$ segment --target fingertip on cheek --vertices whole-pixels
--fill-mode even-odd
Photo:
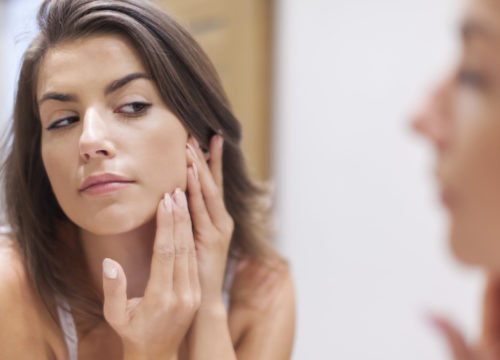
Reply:
[[[186,151],[188,156],[188,160],[193,161],[197,159],[198,159],[198,157],[194,149],[191,144],[187,143],[186,146]]]

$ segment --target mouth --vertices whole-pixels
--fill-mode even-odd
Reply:
[[[449,185],[450,185],[446,178],[444,168],[440,162],[435,168],[434,175],[437,183],[439,187],[439,198],[442,205],[448,210],[452,210],[454,205],[453,205],[455,201],[455,197],[453,192]]]
[[[442,204],[449,210],[453,209],[452,208],[453,201],[451,193],[449,191],[442,189],[440,195],[440,199]]]
[[[108,174],[103,174],[90,176],[82,183],[79,189],[79,193],[84,193],[88,195],[99,195],[111,193],[123,188],[135,182],[135,181],[119,175],[106,173]]]

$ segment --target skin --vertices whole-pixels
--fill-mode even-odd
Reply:
[[[450,214],[450,239],[452,248],[457,258],[466,263],[483,267],[490,273],[484,297],[483,318],[483,331],[481,339],[476,345],[468,344],[461,333],[449,320],[437,315],[431,315],[431,323],[446,336],[455,359],[500,359],[500,262],[498,258],[500,251],[500,224],[497,219],[500,209],[500,125],[500,2],[492,0],[473,0],[468,3],[462,28],[462,55],[457,66],[442,82],[413,122],[414,128],[435,146],[437,157],[436,176],[442,192],[442,199]]]
[[[292,347],[294,330],[294,304],[293,285],[288,267],[280,264],[263,265],[247,261],[238,264],[231,296],[231,306],[227,312],[222,300],[222,287],[229,245],[234,225],[223,201],[222,160],[223,138],[217,134],[210,143],[210,161],[206,160],[198,144],[163,102],[154,83],[146,78],[138,77],[109,92],[109,85],[132,74],[146,74],[140,57],[126,38],[116,35],[100,35],[70,41],[49,50],[40,67],[37,90],[42,127],[42,157],[55,195],[65,213],[79,227],[79,235],[95,286],[103,292],[105,321],[84,338],[79,338],[79,359],[263,359],[289,359]],[[65,358],[66,349],[60,329],[51,327],[49,319],[40,315],[33,317],[41,329],[28,340],[24,335],[30,323],[16,320],[17,331],[0,339],[1,358],[31,358],[35,337],[38,345],[37,357],[43,352],[48,352],[47,358]],[[29,308],[38,301],[32,289],[25,285],[29,298],[12,290],[27,282],[15,246],[10,242],[0,267],[1,303],[3,309],[17,310],[20,302]],[[132,182],[107,194],[95,195],[80,191],[83,182],[88,176],[108,172],[119,174]]]

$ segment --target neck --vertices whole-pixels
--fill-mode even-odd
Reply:
[[[115,235],[97,235],[80,229],[80,239],[85,258],[89,268],[92,284],[102,293],[102,262],[104,258],[108,257],[118,262],[122,267],[127,278],[127,298],[143,297],[149,277],[155,230],[155,219],[138,228],[126,233]]]

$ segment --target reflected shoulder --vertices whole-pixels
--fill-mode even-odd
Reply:
[[[241,265],[236,274],[231,294],[231,303],[229,315],[229,325],[234,343],[238,344],[236,348],[238,356],[246,358],[258,358],[264,360],[270,359],[274,360],[290,358],[294,341],[295,327],[295,305],[294,284],[291,270],[288,264],[280,260],[272,260],[268,262],[251,262]]]
[[[292,272],[289,265],[284,261],[280,259],[274,259],[262,262],[254,261],[246,261],[241,263],[236,272],[233,286],[231,290],[232,305],[239,306],[244,306],[255,311],[264,312],[270,312],[275,311],[274,307],[281,307],[284,301],[293,301],[294,297],[294,288]]]

